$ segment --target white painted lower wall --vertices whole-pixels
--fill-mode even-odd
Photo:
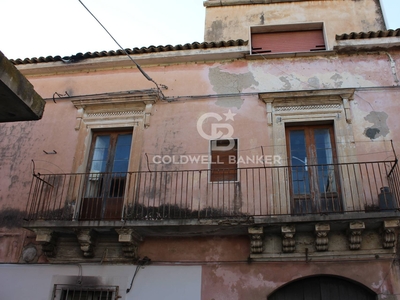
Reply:
[[[74,282],[79,278],[82,272],[83,279],[90,277],[97,277],[104,285],[115,286],[119,286],[119,294],[122,300],[189,300],[201,300],[201,266],[156,266],[152,265],[146,266],[140,269],[135,278],[131,291],[126,295],[126,291],[130,284],[136,269],[136,265],[114,265],[110,266],[98,265],[80,264],[81,269],[78,264],[64,265],[31,265],[5,264],[0,266],[0,299],[5,300],[19,299],[53,300],[53,290],[54,284],[64,284]]]

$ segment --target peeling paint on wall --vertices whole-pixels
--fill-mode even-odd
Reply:
[[[390,131],[388,125],[387,127],[387,123],[388,115],[384,112],[379,112],[373,111],[363,118],[368,122],[373,123],[373,126],[366,128],[364,132],[364,135],[371,139],[375,139],[381,137],[385,137]]]
[[[238,74],[235,74],[221,71],[220,67],[210,68],[209,74],[209,78],[215,92],[219,94],[223,94],[238,93],[253,86],[258,86],[258,82],[254,78],[253,74],[250,72]],[[223,107],[229,107],[227,108],[235,107],[239,109],[242,105],[244,100],[240,96],[227,99],[216,100],[216,105]]]
[[[217,20],[212,22],[211,27],[208,31],[207,29],[207,36],[208,40],[215,41],[225,40],[223,38],[223,30],[225,26],[226,28],[226,24],[224,24],[222,20]]]

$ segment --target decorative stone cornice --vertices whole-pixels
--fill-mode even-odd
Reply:
[[[286,114],[324,113],[338,113],[343,112],[348,123],[352,123],[352,113],[349,101],[354,98],[354,89],[328,89],[324,90],[314,90],[296,91],[282,92],[260,93],[258,98],[266,103],[266,109],[268,125],[273,125],[273,114],[281,115]]]
[[[83,122],[88,126],[97,126],[106,124],[110,124],[116,126],[119,124],[137,125],[137,122],[142,121],[144,122],[144,127],[146,128],[150,126],[150,118],[153,104],[156,103],[159,98],[159,94],[154,90],[142,90],[138,91],[129,91],[113,93],[109,93],[71,97],[71,101],[77,109],[77,119],[75,129],[78,130]]]
[[[273,102],[277,100],[286,101],[300,99],[304,98],[307,99],[322,99],[326,100],[343,99],[347,99],[352,100],[354,96],[355,89],[322,89],[318,90],[314,90],[294,91],[280,92],[260,93],[258,98],[266,103]]]

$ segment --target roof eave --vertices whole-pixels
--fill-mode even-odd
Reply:
[[[201,49],[182,50],[178,51],[149,53],[134,55],[130,55],[133,60],[141,66],[160,65],[177,64],[191,62],[201,62],[221,60],[227,60],[244,58],[249,52],[249,45],[230,47],[223,48]],[[129,57],[125,55],[119,55],[117,56],[109,56],[83,59],[76,62],[66,63],[61,61],[25,64],[19,64],[15,66],[25,75],[39,75],[48,74],[77,72],[104,69],[127,68],[133,65]]]

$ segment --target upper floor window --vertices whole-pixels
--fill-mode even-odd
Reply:
[[[308,52],[326,50],[326,45],[324,36],[323,23],[305,23],[303,24],[277,25],[269,26],[261,26],[251,27],[251,54],[266,54],[283,53]]]
[[[94,133],[89,159],[85,193],[82,204],[80,218],[81,220],[92,219],[117,219],[121,218],[123,203],[132,139],[132,131],[117,132],[98,132]]]

